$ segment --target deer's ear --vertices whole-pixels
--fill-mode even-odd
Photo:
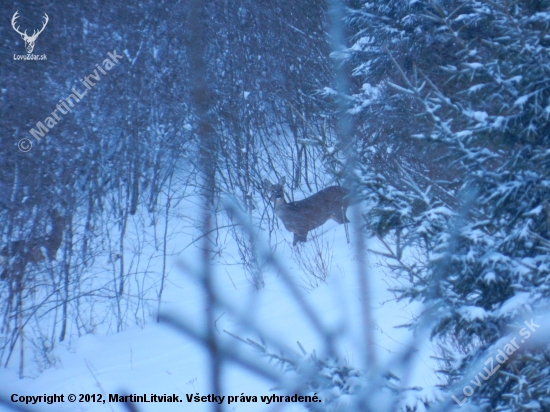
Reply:
[[[284,186],[286,182],[286,176],[284,176],[280,178],[279,181],[279,185]]]
[[[264,179],[263,183],[264,187],[268,190],[272,187],[272,185],[269,180],[265,179]]]

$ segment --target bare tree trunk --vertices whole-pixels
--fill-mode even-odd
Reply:
[[[162,262],[162,269],[161,282],[160,289],[157,296],[157,322],[161,321],[159,317],[161,304],[164,288],[166,276],[167,258],[167,251],[169,220],[169,215],[171,204],[171,200],[172,176],[171,174],[168,183],[167,192],[167,196],[165,208],[165,220],[163,237],[162,246],[163,247],[162,254],[163,259]]]
[[[69,281],[70,275],[69,266],[67,263],[67,259],[68,259],[66,250],[65,248],[63,255],[63,266],[62,271],[63,281],[62,300],[63,298],[62,307],[62,326],[59,339],[61,342],[65,340],[68,321],[68,312],[69,290]],[[70,232],[72,238],[72,229]]]
[[[216,167],[215,133],[209,115],[209,90],[207,86],[207,72],[204,58],[208,33],[204,33],[204,28],[208,26],[203,2],[199,0],[192,0],[189,5],[190,9],[187,27],[188,37],[186,42],[190,66],[192,90],[191,95],[197,123],[197,135],[199,139],[200,151],[201,194],[203,199],[202,210],[202,229],[203,233],[202,268],[205,289],[207,296],[207,337],[211,366],[211,389],[213,393],[221,394],[221,357],[215,333],[215,317],[216,303],[213,288],[213,273],[211,263],[211,253],[210,249],[214,243],[213,238],[214,234],[213,227],[215,208],[214,204],[216,183],[215,175]],[[221,405],[214,403],[214,411],[222,411]]]
[[[366,266],[366,255],[367,251],[361,223],[363,219],[359,206],[353,208],[354,242],[356,251],[358,283],[362,306],[362,316],[364,344],[366,349],[365,370],[376,370],[376,363],[370,295]],[[352,134],[352,121],[347,111],[348,105],[343,96],[349,96],[349,78],[344,65],[335,63],[334,67],[335,75],[335,89],[338,93],[338,117],[337,132],[346,157],[345,168],[345,184],[353,193],[357,193],[358,183],[355,171],[358,161]],[[335,53],[345,49],[344,16],[344,7],[342,2],[338,0],[331,0],[329,7],[330,32],[332,40],[332,47]]]
[[[24,348],[25,344],[24,333],[23,308],[23,299],[22,295],[23,291],[22,290],[23,286],[21,282],[19,290],[17,309],[17,321],[19,333],[20,348],[19,371],[19,377],[21,380],[24,376]]]

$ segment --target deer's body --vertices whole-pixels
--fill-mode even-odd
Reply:
[[[271,184],[267,179],[264,183],[269,191],[271,200],[274,201],[274,208],[275,212],[284,225],[286,229],[294,234],[293,245],[295,245],[299,242],[306,242],[308,232],[324,224],[327,220],[332,219],[341,224],[349,222],[345,215],[349,202],[347,198],[347,192],[344,188],[337,186],[331,186],[324,189],[305,199],[294,202],[286,202],[283,188],[286,178],[282,178],[278,184]]]
[[[11,266],[14,273],[21,277],[25,268],[28,263],[37,263],[46,260],[50,261],[55,259],[57,252],[61,245],[66,222],[67,219],[61,216],[55,209],[51,216],[52,222],[51,230],[45,236],[41,236],[31,239],[30,241],[20,240],[13,241],[3,247],[0,251],[0,256],[4,257],[7,261],[6,267],[11,259]],[[7,266],[0,275],[0,280],[9,278]]]

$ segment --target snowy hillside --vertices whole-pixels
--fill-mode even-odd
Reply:
[[[186,394],[211,394],[208,381],[208,360],[202,348],[188,337],[166,325],[156,323],[153,313],[144,328],[132,327],[122,332],[105,336],[87,335],[75,340],[69,347],[60,347],[53,354],[57,359],[56,366],[36,375],[19,380],[15,368],[0,369],[3,396],[19,395],[60,394],[102,394],[105,400],[109,394],[177,395],[184,401],[185,411],[211,411],[210,403],[187,403]],[[315,241],[326,245],[323,258],[330,261],[327,280],[313,287],[298,262],[297,253],[290,243],[290,234],[283,229],[276,235],[281,238],[276,255],[288,268],[305,299],[328,330],[335,331],[338,349],[346,358],[341,360],[352,367],[359,367],[364,360],[361,332],[362,317],[356,278],[353,245],[347,244],[344,227],[329,222],[315,233],[313,241],[299,246],[300,254],[313,249]],[[296,340],[309,352],[323,353],[324,341],[312,327],[303,310],[290,295],[287,287],[273,270],[266,272],[264,289],[255,290],[239,267],[215,264],[215,274],[218,293],[237,310],[251,318],[265,333],[295,352],[300,352]],[[373,262],[369,267],[369,282],[372,288],[372,311],[375,321],[374,347],[380,364],[385,364],[404,352],[411,339],[411,333],[405,329],[394,329],[394,326],[409,322],[414,314],[414,306],[396,302],[388,289],[393,281]],[[178,261],[191,265],[200,251],[194,245],[179,258],[171,259],[173,265],[161,310],[197,325],[204,316],[204,292],[193,277],[187,276],[178,267]],[[259,403],[233,403],[228,410],[243,411],[273,410],[273,406],[262,404],[259,396],[286,393],[271,389],[274,384],[233,363],[224,369],[223,395],[256,395]],[[429,343],[418,341],[418,352],[414,354],[415,368],[408,385],[434,385],[433,361],[429,359],[431,351]],[[220,310],[217,328],[222,336],[226,330],[242,337],[260,341],[258,334],[253,334],[234,316]],[[80,410],[84,411],[125,410],[121,405],[114,403],[70,403],[66,402],[55,406],[35,405],[34,410]],[[138,411],[183,410],[180,404],[144,404],[137,404]],[[258,352],[226,334],[225,339],[229,344],[242,347],[242,352],[254,357]],[[173,240],[174,244],[187,245],[192,239],[183,235]],[[285,411],[305,410],[295,404],[282,404]],[[229,246],[223,253],[229,256],[238,253]]]

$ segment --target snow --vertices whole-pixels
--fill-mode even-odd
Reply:
[[[423,412],[427,411],[425,403],[432,403],[444,400],[444,396],[440,389],[433,387],[429,387],[431,388],[421,389],[420,388],[416,391],[408,391],[399,402],[399,407],[403,408],[411,408],[408,410],[415,410],[419,412]]]
[[[480,307],[470,306],[463,306],[457,311],[467,322],[471,322],[477,320],[483,320],[489,316],[489,315],[484,309]]]
[[[209,357],[206,351],[191,338],[164,324],[155,322],[155,313],[151,310],[151,316],[143,327],[129,326],[122,332],[109,335],[86,335],[59,346],[52,355],[57,359],[55,367],[17,379],[17,362],[12,360],[7,369],[0,369],[0,394],[8,398],[12,395],[75,394],[116,394],[178,395],[184,403],[137,403],[139,411],[182,411],[208,411],[213,407],[210,403],[187,403],[185,394],[209,395],[212,391],[209,382]],[[216,315],[220,341],[247,357],[261,363],[268,364],[255,350],[222,331],[226,330],[243,338],[261,342],[265,337],[269,350],[278,350],[271,342],[278,342],[295,353],[301,353],[297,341],[303,346],[308,354],[315,352],[322,360],[325,354],[325,342],[274,269],[264,274],[265,287],[258,291],[253,288],[240,266],[217,263],[214,268],[216,291],[225,302],[230,302],[232,310],[219,310]],[[362,370],[365,360],[362,329],[362,308],[355,270],[357,263],[353,244],[347,244],[344,226],[331,222],[309,234],[309,242],[300,246],[301,256],[319,242],[330,266],[326,283],[320,281],[317,287],[304,287],[308,279],[298,261],[299,256],[291,244],[292,235],[283,229],[275,231],[273,243],[277,243],[277,256],[299,285],[305,302],[319,318],[325,329],[337,333],[336,348],[349,366]],[[415,338],[412,363],[394,362],[399,354],[410,349],[412,332],[395,326],[407,323],[422,309],[419,305],[397,302],[388,290],[395,282],[380,269],[372,254],[369,258],[368,277],[371,289],[372,310],[376,357],[380,365],[389,365],[392,372],[404,378],[402,386],[430,386],[437,383],[434,371],[436,364],[430,357],[433,352],[429,341]],[[202,327],[206,311],[205,294],[197,277],[183,274],[179,268],[196,266],[201,252],[196,244],[187,249],[179,258],[174,258],[167,288],[164,292],[162,312],[173,315],[198,328]],[[274,384],[234,363],[224,362],[222,395],[267,395],[284,393],[271,390]],[[55,411],[124,411],[122,403],[70,403],[55,404]],[[272,410],[270,404],[237,402],[230,405],[231,411],[253,411]],[[171,242],[178,245],[187,245],[197,234],[181,233]],[[282,404],[277,404],[281,411],[305,411],[303,404]],[[228,241],[223,252],[226,256],[238,256],[235,245]],[[262,338],[247,327],[247,322],[259,325],[262,330]],[[346,404],[350,395],[339,394],[337,404]],[[189,200],[189,204],[181,203],[182,210],[189,210],[196,201]],[[32,410],[45,410],[45,404],[29,405]],[[374,241],[370,241],[369,249],[380,248]],[[238,313],[245,314],[246,318],[239,318]],[[8,410],[0,406],[2,412]]]
[[[531,312],[531,303],[533,300],[529,292],[521,292],[516,294],[504,302],[500,308],[496,311],[495,316],[500,317],[512,317],[525,312]]]
[[[528,95],[524,95],[519,98],[514,102],[514,106],[520,106],[526,103],[526,102],[530,96]]]
[[[485,112],[479,111],[473,111],[467,110],[463,113],[467,116],[472,118],[478,122],[483,123],[487,120],[488,116],[489,115]]]

